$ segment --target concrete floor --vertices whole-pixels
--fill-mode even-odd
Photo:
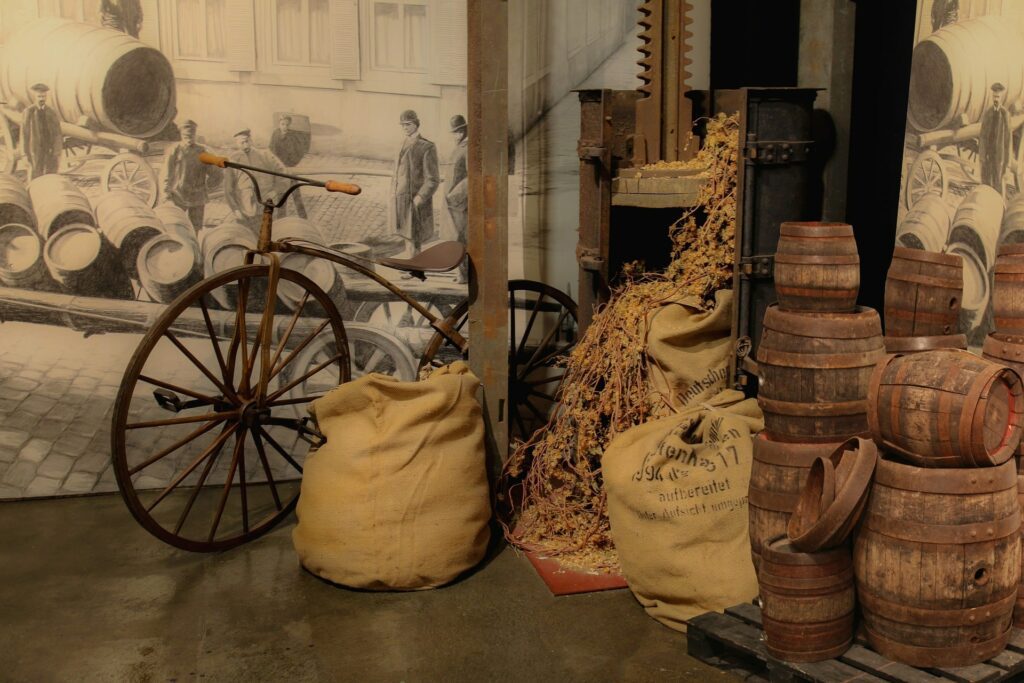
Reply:
[[[337,588],[301,570],[290,544],[292,521],[247,546],[217,555],[192,554],[165,546],[136,525],[117,495],[0,503],[0,681],[446,681],[727,681],[732,677],[687,657],[685,637],[649,619],[627,590],[553,598],[524,558],[507,549],[476,573],[448,588],[414,593],[366,593]]]

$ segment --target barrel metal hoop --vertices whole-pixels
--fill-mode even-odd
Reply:
[[[956,544],[979,543],[1005,538],[1020,532],[1021,514],[1019,509],[1009,516],[995,521],[952,525],[929,524],[887,517],[868,512],[864,522],[864,527],[882,535],[905,541],[935,544]]]
[[[837,402],[821,402],[815,403],[786,401],[766,398],[758,395],[758,403],[764,412],[807,418],[847,416],[862,414],[866,412],[868,403],[864,400]]]
[[[860,261],[858,254],[798,254],[778,252],[775,255],[775,264],[783,263],[789,265],[859,265]]]
[[[1016,586],[1006,595],[997,599],[993,602],[973,608],[951,609],[927,609],[893,602],[880,597],[867,590],[862,586],[858,586],[857,597],[863,608],[886,619],[906,624],[926,626],[975,626],[1005,617],[1012,609],[1017,597]]]
[[[954,472],[944,469],[917,467],[883,459],[878,462],[874,477],[875,484],[895,489],[920,493],[963,495],[987,494],[1014,489],[1018,482],[1015,463],[1009,462],[995,467],[975,468],[964,468]]]

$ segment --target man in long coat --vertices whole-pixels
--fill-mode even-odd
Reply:
[[[256,203],[251,182],[245,174],[238,170],[228,169],[224,175],[224,191],[225,199],[238,220],[249,225],[257,232],[262,218],[263,207]],[[236,148],[229,156],[230,161],[278,172],[284,172],[282,164],[272,153],[254,148],[250,129],[243,129],[233,136]],[[262,173],[253,173],[258,183],[262,200],[275,199],[287,188],[284,179]],[[276,217],[281,217],[285,212],[283,207],[277,212]]]
[[[49,87],[41,82],[30,87],[36,99],[36,104],[27,108],[24,112],[21,130],[21,150],[30,165],[29,176],[30,180],[46,174],[57,173],[59,169],[60,157],[63,147],[63,138],[60,127],[60,120],[55,110],[47,105]]]
[[[278,121],[278,128],[272,133],[269,145],[270,151],[277,157],[290,173],[295,174],[294,168],[302,160],[309,148],[308,138],[290,128],[292,121],[291,117],[283,114]],[[299,190],[294,190],[289,199],[294,203],[298,217],[307,218],[307,212]],[[280,215],[284,215],[285,206],[282,206]]]
[[[396,162],[392,184],[396,232],[409,242],[411,257],[421,252],[422,244],[435,236],[432,198],[440,183],[436,145],[419,135],[420,122],[415,111],[407,110],[400,115],[400,123],[406,136]]]
[[[1004,189],[1003,180],[1005,170],[1012,156],[1012,132],[1010,126],[1009,112],[1003,104],[1005,96],[1005,87],[1000,83],[995,83],[991,86],[992,96],[992,105],[982,114],[979,138],[979,154],[981,182],[992,187],[1002,194]]]
[[[450,118],[450,129],[455,138],[455,147],[451,157],[452,176],[449,180],[446,195],[446,200],[451,218],[456,231],[457,238],[463,245],[467,245],[468,207],[468,186],[467,153],[468,148],[467,125],[465,118],[461,115],[456,115]],[[468,282],[468,258],[459,265],[457,283],[462,284]]]
[[[165,176],[163,189],[165,197],[188,214],[192,226],[197,232],[203,228],[209,186],[217,178],[218,168],[199,162],[199,156],[206,148],[196,143],[197,124],[191,120],[186,120],[180,127],[182,141],[170,147],[166,153],[164,167]]]

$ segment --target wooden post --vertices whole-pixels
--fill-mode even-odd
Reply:
[[[482,381],[484,413],[488,429],[489,464],[492,474],[496,474],[508,453],[507,407],[508,385],[508,288],[507,205],[508,178],[507,157],[509,121],[508,110],[508,16],[506,0],[468,0],[468,174],[469,192],[468,215],[468,249],[471,260],[469,330],[471,368]]]

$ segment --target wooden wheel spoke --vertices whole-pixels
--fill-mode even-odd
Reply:
[[[244,350],[245,347],[244,339],[246,334],[245,327],[245,315],[249,284],[249,278],[242,278],[237,285],[237,304],[238,308],[235,325],[228,351],[227,358],[228,382],[232,384],[236,365],[237,355],[240,343]]]
[[[146,509],[149,513],[190,474],[205,460],[209,458],[207,470],[211,468],[216,457],[224,443],[233,431],[230,425],[226,425],[221,433],[196,458],[165,487],[154,501]],[[196,486],[197,491],[201,486],[205,477]]]
[[[316,394],[307,396],[269,401],[266,404],[267,407],[278,407],[290,405],[295,405],[312,402],[313,401],[323,397],[325,394]]]
[[[213,404],[217,402],[217,398],[181,387],[173,384],[144,375],[140,375],[138,379],[142,382],[148,383],[174,392],[190,396],[207,404]]]
[[[526,368],[534,367],[534,364],[542,350],[547,349],[554,336],[559,330],[566,317],[569,315],[568,309],[563,308],[556,323],[549,330],[536,350],[535,350],[530,359],[525,365]],[[518,376],[521,380],[527,372],[525,371]]]
[[[128,430],[167,426],[224,419],[234,417],[238,417],[238,411],[228,411],[224,412],[217,412],[198,415],[147,421],[126,424],[124,429]]]
[[[261,437],[256,428],[252,427],[250,430],[263,470],[271,489],[271,493],[277,510],[282,510],[282,506],[277,489],[276,483],[272,474]]]
[[[293,380],[283,387],[276,391],[267,398],[268,402],[276,400],[296,386],[307,380],[307,379],[320,372],[328,366],[344,357],[344,354],[339,353],[318,364],[298,378]]]
[[[571,342],[560,348],[556,347],[551,351],[547,353],[530,366],[531,369],[541,366],[545,366],[550,361],[556,358],[563,356],[575,346],[575,342]]]
[[[514,357],[517,358],[522,354],[537,316],[540,310],[542,300],[544,295],[540,294],[534,305],[529,318],[523,335],[519,342],[515,347]],[[515,339],[513,338],[512,343],[515,344]]]
[[[275,377],[303,350],[318,335],[324,330],[329,322],[329,319],[326,319],[294,349],[290,353],[280,364],[272,369],[268,378],[268,381]]]
[[[223,515],[233,482],[235,473],[238,468],[239,462],[241,455],[244,451],[244,432],[238,429],[235,433],[236,438],[230,466],[222,490],[218,508],[215,514],[207,541],[212,542],[215,538],[218,527]]]
[[[539,385],[549,384],[553,382],[561,382],[564,376],[564,372],[563,374],[547,377],[537,380],[533,380],[525,381],[526,384],[532,387],[541,386]]]
[[[369,373],[379,366],[380,362],[388,356],[379,348],[375,348],[372,354],[363,367],[363,373]]]
[[[508,296],[509,322],[509,331],[511,343],[510,348],[513,354],[515,351],[517,338],[515,333],[516,329],[516,311],[514,299],[514,291],[510,290]]]
[[[295,460],[291,455],[286,452],[283,448],[261,425],[259,429],[261,435],[280,455],[300,473],[302,473],[303,469]]]
[[[199,301],[204,320],[219,367],[222,373],[223,381],[227,384],[231,384],[231,378],[228,373],[217,335],[216,335],[205,299],[205,295],[199,296]]]
[[[542,425],[547,423],[548,416],[541,413],[539,409],[535,406],[528,400],[523,403],[534,415]]]
[[[163,335],[169,339],[182,354],[213,383],[216,388],[220,390],[222,394],[229,396],[234,395],[210,371],[204,364],[199,361],[192,352],[187,349],[184,345],[170,330],[166,330]]]
[[[269,368],[275,368],[290,338],[309,296],[309,291],[305,290],[302,299],[296,309],[275,351],[274,355],[269,363]]]
[[[551,395],[537,390],[531,389],[529,392],[530,395],[540,397],[553,403],[556,402],[556,398]]]
[[[240,456],[238,465],[242,519],[244,532],[249,534],[250,528],[247,500],[247,490],[245,460],[244,445],[245,435],[245,431],[239,430],[239,440],[243,443],[243,447]]]
[[[524,440],[529,437],[529,433],[526,426],[522,416],[518,410],[513,410],[513,416],[520,433],[523,436]]]
[[[223,420],[225,417],[220,417],[202,426],[192,432],[143,462],[129,469],[129,474],[134,475],[149,466],[209,431]]]

